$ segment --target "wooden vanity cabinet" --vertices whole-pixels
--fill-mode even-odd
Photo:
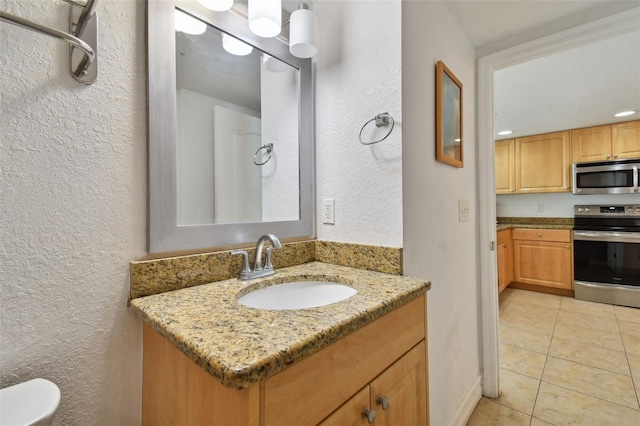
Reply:
[[[543,289],[559,290],[555,293],[564,294],[570,294],[573,289],[573,263],[571,230],[533,229],[513,229],[514,276],[515,287],[519,288],[545,290]],[[525,284],[524,288],[518,284]]]
[[[571,140],[573,155],[573,162],[589,162],[625,159],[640,158],[640,120],[626,122],[585,128],[575,129],[571,131]]]
[[[499,293],[501,293],[507,286],[513,282],[514,278],[514,268],[513,249],[512,230],[508,229],[497,232],[497,252],[498,274],[498,283]]]
[[[148,326],[144,325],[143,376],[143,425],[171,424],[208,425],[248,425],[252,426],[329,424],[352,425],[367,425],[367,419],[361,414],[365,407],[376,410],[375,425],[397,424],[428,425],[428,407],[426,327],[426,295],[423,295],[275,374],[242,390],[231,389],[223,385]],[[390,399],[388,410],[384,410],[375,403],[379,393]]]
[[[571,192],[571,144],[569,131],[559,132],[516,138],[515,160],[516,184],[516,193],[525,193]]]

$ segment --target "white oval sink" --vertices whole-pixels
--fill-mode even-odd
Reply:
[[[245,306],[258,309],[273,310],[287,310],[311,308],[323,306],[342,301],[356,294],[357,290],[342,284],[332,282],[302,281],[275,285],[254,291],[243,296],[238,299],[239,303]]]

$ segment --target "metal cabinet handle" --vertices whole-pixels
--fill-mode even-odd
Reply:
[[[540,233],[537,234],[538,237],[542,237],[542,234]]]
[[[616,154],[615,153],[614,158],[618,158],[618,154]]]
[[[566,248],[569,249],[572,247],[570,245],[566,245]]]
[[[381,394],[378,394],[376,399],[376,403],[377,405],[382,407],[383,410],[387,410],[389,406],[390,400],[388,396],[385,396]]]
[[[375,421],[376,415],[376,414],[375,410],[371,409],[367,406],[366,405],[363,409],[362,414],[362,418],[366,419],[369,424],[371,424]]]

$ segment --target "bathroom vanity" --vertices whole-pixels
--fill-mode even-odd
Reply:
[[[280,269],[274,277],[250,281],[227,280],[135,299],[131,301],[131,307],[144,321],[143,390],[143,424],[233,424],[244,425],[327,424],[428,424],[428,405],[426,295],[431,283],[418,279],[316,262]],[[341,302],[310,309],[277,311],[248,308],[236,302],[239,297],[253,290],[301,279],[340,282],[358,290],[355,295]]]

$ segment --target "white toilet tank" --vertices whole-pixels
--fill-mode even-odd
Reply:
[[[60,391],[57,385],[46,379],[38,378],[12,386],[6,388],[0,389],[0,426],[44,426],[50,424],[58,408],[60,400]]]

